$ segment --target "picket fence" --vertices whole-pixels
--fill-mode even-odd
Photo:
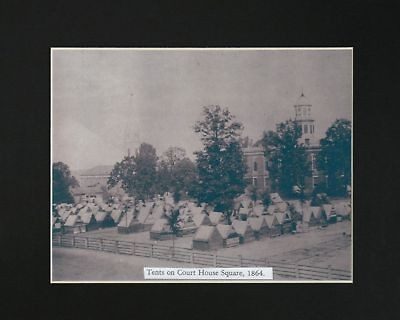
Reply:
[[[69,235],[53,235],[52,242],[53,246],[66,247],[70,247],[111,252],[117,254],[123,254],[154,258],[175,261],[196,265],[215,267],[272,267],[274,274],[286,278],[304,280],[351,280],[351,273],[346,270],[342,270],[329,267],[328,268],[318,267],[300,264],[292,264],[283,262],[267,260],[267,258],[261,259],[251,259],[240,256],[234,257],[221,256],[214,253],[205,252],[192,250],[187,248],[173,247],[165,245],[133,242],[117,240]]]

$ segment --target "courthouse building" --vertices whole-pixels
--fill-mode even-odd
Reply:
[[[294,106],[295,112],[295,120],[300,126],[302,131],[302,135],[298,142],[305,144],[308,160],[311,167],[311,177],[306,177],[305,186],[305,193],[311,193],[317,184],[325,183],[325,178],[321,172],[317,170],[316,161],[316,156],[320,149],[319,141],[315,137],[315,120],[312,116],[312,105],[302,92]],[[264,150],[262,146],[250,146],[243,149],[248,169],[246,176],[247,183],[256,187],[258,191],[262,192],[264,191],[271,192],[271,183],[268,168],[268,162],[264,155]]]

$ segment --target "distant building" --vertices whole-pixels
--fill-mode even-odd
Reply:
[[[305,193],[311,193],[317,184],[325,183],[325,178],[321,172],[317,170],[316,157],[320,149],[319,141],[315,137],[315,121],[312,116],[312,105],[302,92],[294,106],[295,112],[295,120],[300,126],[302,131],[302,135],[299,141],[305,145],[308,158],[311,168],[311,177],[306,177],[305,186]],[[259,192],[268,191],[266,192],[271,192],[271,183],[266,160],[264,154],[264,150],[262,146],[257,147],[251,146],[243,149],[248,169],[245,177],[248,184],[256,187]]]
[[[76,203],[88,201],[88,202],[92,202],[97,201],[101,199],[104,193],[104,188],[107,187],[107,181],[109,177],[112,170],[113,166],[97,166],[95,167],[84,171],[80,173],[77,177],[79,183],[79,187],[71,189],[73,196]]]
[[[248,147],[243,149],[245,157],[247,166],[247,172],[245,178],[248,185],[252,185],[256,187],[260,191],[270,191],[269,173],[266,167],[266,162],[264,154],[264,150],[263,147]]]

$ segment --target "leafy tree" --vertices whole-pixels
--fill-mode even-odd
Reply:
[[[108,181],[108,186],[111,187],[115,186],[121,180],[123,189],[131,196],[135,196],[139,199],[144,200],[155,193],[156,189],[156,169],[157,157],[155,148],[151,145],[143,142],[134,156],[126,156],[122,161],[115,164]]]
[[[177,162],[173,168],[172,173],[172,177],[171,186],[174,193],[183,194],[191,193],[193,189],[193,185],[197,182],[197,174],[196,165],[188,158],[184,158]]]
[[[253,202],[257,201],[258,197],[257,188],[255,186],[251,185],[248,190],[249,190],[249,194],[250,198]]]
[[[131,196],[135,195],[135,189],[136,167],[136,162],[134,156],[125,156],[121,162],[117,162],[114,166],[111,172],[107,182],[109,188],[116,186],[120,182],[123,189],[127,194]]]
[[[136,153],[135,159],[136,165],[136,173],[135,186],[136,192],[139,198],[143,200],[151,195],[155,194],[156,172],[157,157],[155,148],[151,145],[146,143],[142,143]]]
[[[270,205],[272,201],[271,200],[270,195],[266,190],[262,195],[262,201],[265,208],[266,206],[266,208]]]
[[[327,186],[329,194],[336,195],[344,195],[346,192],[346,186],[351,184],[351,121],[344,119],[338,119],[327,129],[325,138],[320,140],[321,150],[317,157],[317,164],[320,170],[322,170],[328,178],[327,179]]]
[[[79,184],[75,177],[71,175],[70,169],[65,163],[61,162],[53,163],[52,171],[53,187],[53,204],[66,203],[73,203],[74,201],[73,197],[69,189],[73,187],[79,186]]]
[[[300,188],[304,188],[305,182],[305,177],[311,174],[307,160],[307,156],[304,145],[298,142],[301,135],[301,128],[295,121],[289,120],[288,121],[278,124],[276,132],[271,131],[265,132],[262,140],[262,144],[265,150],[265,155],[269,162],[269,171],[272,181],[272,186],[274,190],[280,190],[285,196],[293,196],[293,187],[297,186]]]
[[[198,182],[195,187],[197,194],[198,201],[214,204],[216,210],[221,210],[225,215],[228,221],[233,211],[233,199],[243,193],[246,185],[244,179],[246,168],[244,157],[239,141],[242,128],[242,124],[234,120],[234,116],[230,113],[228,109],[222,109],[219,105],[204,107],[203,111],[204,119],[196,123],[194,127],[195,132],[200,134],[203,145],[203,150],[195,152],[198,175]]]
[[[195,175],[196,169],[195,164],[190,159],[186,158],[186,153],[184,149],[177,147],[169,147],[166,152],[164,152],[158,165],[157,180],[157,189],[161,195],[162,194],[167,191],[176,193],[176,197],[180,197],[180,193],[187,192]]]
[[[173,243],[173,256],[175,252],[175,238],[181,234],[181,221],[179,212],[179,208],[175,208],[168,214],[166,214],[167,224],[169,228],[172,233],[173,239],[172,237]]]

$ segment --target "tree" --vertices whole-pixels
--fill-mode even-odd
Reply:
[[[115,164],[108,181],[108,186],[113,187],[120,181],[122,182],[122,186],[125,192],[127,192],[130,196],[134,196],[142,200],[149,198],[149,196],[154,194],[156,190],[156,169],[157,157],[155,148],[151,145],[143,142],[134,156],[126,156],[122,161]]]
[[[174,193],[175,194],[180,194],[178,195],[191,193],[193,189],[193,185],[197,182],[197,174],[196,165],[188,158],[184,158],[177,162],[173,168],[172,172],[171,187]],[[179,198],[178,201],[182,197],[178,196],[174,196]]]
[[[270,205],[272,201],[271,200],[270,195],[266,190],[262,195],[262,201],[265,208],[266,206],[266,208]]]
[[[196,123],[194,127],[195,132],[200,134],[203,145],[203,150],[195,152],[198,175],[198,182],[196,186],[195,185],[198,201],[213,204],[215,205],[215,210],[223,211],[228,221],[228,223],[233,212],[233,199],[243,193],[246,185],[244,179],[246,168],[244,157],[240,144],[239,139],[242,129],[242,124],[234,120],[234,116],[230,113],[228,109],[221,109],[219,105],[204,107],[203,111],[204,119]]]
[[[52,171],[53,187],[53,204],[66,203],[73,203],[74,201],[73,197],[69,189],[73,187],[79,186],[79,184],[75,177],[71,175],[70,169],[65,163],[61,162],[53,163]]]
[[[173,241],[173,255],[174,257],[175,249],[175,237],[180,235],[181,231],[181,221],[180,217],[179,208],[175,208],[168,214],[166,214],[167,224],[168,225],[173,237],[172,239]]]
[[[327,190],[330,195],[346,195],[346,187],[351,184],[351,121],[344,119],[338,119],[327,129],[325,138],[320,140],[321,150],[317,157],[317,167],[324,172],[327,177]]]
[[[184,149],[177,147],[169,147],[162,155],[157,168],[157,189],[160,194],[162,194],[167,191],[175,193],[177,198],[181,196],[177,194],[188,190],[188,180],[192,179],[196,168],[192,161],[186,157],[186,152]]]
[[[249,193],[250,199],[254,202],[256,202],[258,198],[257,188],[255,186],[251,185],[250,187],[249,185],[248,191],[249,189]]]
[[[136,165],[135,190],[138,198],[144,200],[148,198],[156,192],[156,171],[157,157],[155,148],[151,145],[146,143],[142,143],[136,153],[135,159]]]
[[[136,166],[135,156],[125,156],[121,162],[117,162],[114,166],[111,172],[107,182],[109,189],[115,187],[121,181],[121,186],[124,191],[130,196],[135,195],[135,188]]]
[[[304,188],[305,182],[305,178],[311,174],[304,145],[298,142],[301,135],[301,128],[295,121],[289,120],[288,121],[278,124],[276,132],[270,131],[264,133],[262,141],[265,151],[265,155],[269,162],[269,171],[272,181],[272,187],[276,190],[280,190],[285,196],[292,196],[294,193],[293,187],[297,185],[300,189]]]

